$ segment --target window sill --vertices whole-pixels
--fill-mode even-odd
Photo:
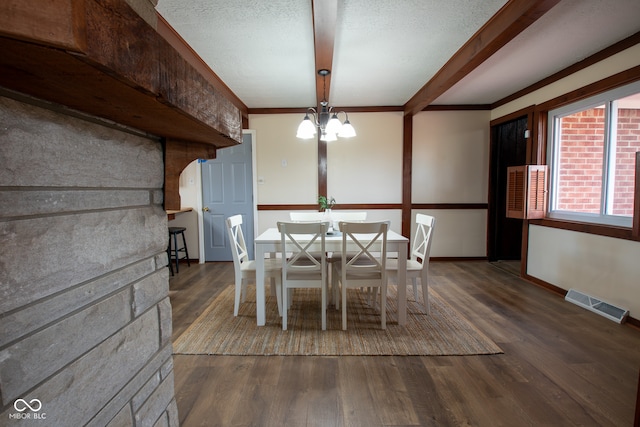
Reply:
[[[639,240],[638,238],[634,238],[632,228],[619,226],[599,224],[592,223],[550,218],[545,218],[541,219],[537,219],[529,220],[529,224],[547,227],[560,229],[597,235],[628,240]]]

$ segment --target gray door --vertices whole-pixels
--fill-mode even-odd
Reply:
[[[216,159],[202,161],[203,216],[204,232],[205,261],[233,261],[225,223],[227,217],[238,214],[243,215],[243,231],[251,259],[253,259],[253,189],[252,166],[252,134],[243,134],[243,143],[236,146],[218,149],[216,153]]]

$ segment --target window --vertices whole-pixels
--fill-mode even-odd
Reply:
[[[549,111],[549,147],[548,158],[550,162],[551,179],[549,217],[632,227],[634,190],[635,153],[640,150],[640,81],[554,110]]]

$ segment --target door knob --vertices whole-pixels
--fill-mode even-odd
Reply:
[[[202,211],[203,210],[204,212],[208,212],[211,210],[207,207],[203,207]]]

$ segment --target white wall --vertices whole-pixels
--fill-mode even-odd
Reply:
[[[640,319],[640,242],[631,241],[539,226],[530,226],[529,231],[529,243],[527,263],[529,275],[566,290],[573,288],[629,309],[632,317]],[[500,117],[530,105],[539,104],[627,69],[640,65],[640,45],[639,44],[570,76],[492,111],[492,119]]]

